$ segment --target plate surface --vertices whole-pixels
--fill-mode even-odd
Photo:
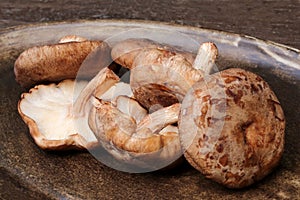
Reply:
[[[286,46],[256,39],[251,37],[204,29],[153,22],[117,20],[101,20],[99,21],[84,21],[11,28],[2,31],[0,35],[0,159],[1,197],[15,199],[19,198],[36,199],[46,198],[61,199],[118,199],[126,197],[128,199],[142,198],[149,199],[183,199],[245,199],[249,198],[262,199],[270,198],[275,199],[289,198],[294,199],[300,196],[300,139],[299,135],[300,125],[299,115],[300,111],[299,103],[300,95],[300,51]],[[131,174],[117,171],[109,168],[100,163],[87,152],[46,152],[38,148],[30,137],[27,127],[17,113],[17,103],[21,93],[25,91],[14,81],[13,64],[18,55],[27,48],[37,45],[55,43],[61,37],[68,34],[75,34],[92,39],[102,39],[132,28],[159,28],[178,31],[187,35],[200,42],[210,41],[215,42],[219,49],[219,57],[217,63],[223,69],[233,67],[240,67],[261,75],[270,85],[281,102],[287,120],[285,152],[278,168],[271,174],[260,182],[248,188],[241,190],[229,190],[205,178],[186,163],[171,171],[164,171],[141,174]]]

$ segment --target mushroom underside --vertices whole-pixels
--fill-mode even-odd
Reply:
[[[112,100],[115,96],[124,95],[132,96],[129,84],[122,83],[118,83],[119,79],[110,69],[105,68],[90,82],[85,81],[65,80],[57,84],[43,85],[39,85],[33,88],[27,93],[23,93],[20,101],[18,107],[19,112],[24,121],[28,124],[31,134],[35,141],[41,148],[51,150],[79,148],[79,149],[88,148],[97,145],[98,141],[88,126],[88,113],[92,106],[90,98],[94,95],[101,98],[102,96],[107,100]]]
[[[159,168],[164,167],[173,162],[181,156],[181,151],[177,127],[172,125],[177,122],[180,105],[176,104],[156,111],[150,114],[147,113],[135,100],[119,96],[115,103],[107,102],[96,98],[94,104],[95,106],[92,110],[89,116],[89,124],[102,146],[109,152],[114,155],[116,159],[141,167],[149,168]],[[135,108],[128,111],[129,107]],[[123,104],[131,104],[125,106]]]

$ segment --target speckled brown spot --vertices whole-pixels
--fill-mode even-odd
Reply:
[[[211,119],[213,118],[209,117],[207,119],[208,127],[210,127],[211,123]]]
[[[239,101],[237,105],[243,109],[245,106],[245,102],[243,101]]]
[[[228,162],[228,155],[226,154],[224,155],[219,159],[219,163],[223,166],[227,166]]]
[[[199,138],[198,143],[199,148],[201,148],[203,145],[203,141],[204,140],[200,139]]]
[[[208,105],[204,105],[206,106],[203,106],[201,110],[200,121],[204,122],[205,120],[206,115],[208,110]]]
[[[253,124],[254,121],[252,119],[250,120],[249,120],[245,122],[241,125],[241,129],[244,131],[252,124]]]
[[[244,85],[244,87],[246,90],[250,89],[250,86],[248,85]]]
[[[194,95],[197,97],[202,95],[203,90],[201,89],[197,89],[195,90],[194,91]]]
[[[272,131],[268,133],[267,134],[267,141],[265,142],[269,143],[272,143],[275,139],[276,136],[274,132]]]
[[[251,84],[251,90],[252,94],[256,93],[260,90],[254,85],[256,84]]]
[[[203,97],[202,96],[202,101],[205,102],[211,99],[211,95],[207,95]]]
[[[229,88],[226,90],[226,94],[231,97],[232,97],[235,103],[238,104],[238,103],[243,95],[243,91],[239,90],[237,91],[239,92],[235,93],[230,89]]]
[[[259,76],[258,75],[255,79],[259,82],[263,81],[263,79]]]
[[[236,76],[230,76],[226,77],[226,78],[224,82],[227,84],[237,80],[239,81],[242,80],[240,77]]]
[[[220,153],[222,153],[224,149],[224,147],[222,143],[221,143],[217,146],[216,150]]]
[[[212,117],[208,117],[207,120],[208,127],[212,127],[210,126],[212,125],[218,121],[220,120],[220,119]]]
[[[232,119],[232,116],[228,115],[226,115],[225,118],[226,121],[228,121]]]
[[[227,172],[225,176],[226,180],[228,180],[238,182],[240,181],[242,177],[238,174],[229,172]]]
[[[237,72],[238,76],[239,74],[240,80],[244,79],[246,82],[248,79],[248,78],[246,74],[242,72]]]
[[[205,134],[203,134],[203,140],[206,141],[208,140],[208,136]]]

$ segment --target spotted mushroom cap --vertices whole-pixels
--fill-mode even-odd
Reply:
[[[202,79],[188,92],[183,101],[182,108],[179,118],[179,131],[183,148],[186,150],[184,154],[189,163],[207,177],[220,183],[230,188],[241,188],[249,185],[265,177],[278,164],[284,148],[284,141],[285,119],[280,103],[274,93],[266,82],[259,76],[251,72],[236,68],[231,68]]]

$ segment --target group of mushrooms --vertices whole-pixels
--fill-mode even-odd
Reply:
[[[218,52],[216,46],[208,41],[200,46],[197,55],[147,39],[127,39],[119,42],[112,47],[101,41],[93,41],[77,36],[65,36],[56,44],[34,47],[28,49],[21,53],[15,63],[14,70],[17,82],[25,88],[33,87],[27,93],[23,93],[18,104],[18,112],[28,126],[31,135],[38,146],[47,150],[88,149],[100,146],[118,160],[139,165],[148,165],[152,162],[170,164],[183,155],[190,164],[209,178],[230,188],[241,188],[250,185],[266,176],[278,164],[284,147],[285,118],[278,99],[265,81],[259,76],[243,69],[233,68],[211,74]],[[121,71],[130,73],[130,83],[124,83],[118,75]]]

